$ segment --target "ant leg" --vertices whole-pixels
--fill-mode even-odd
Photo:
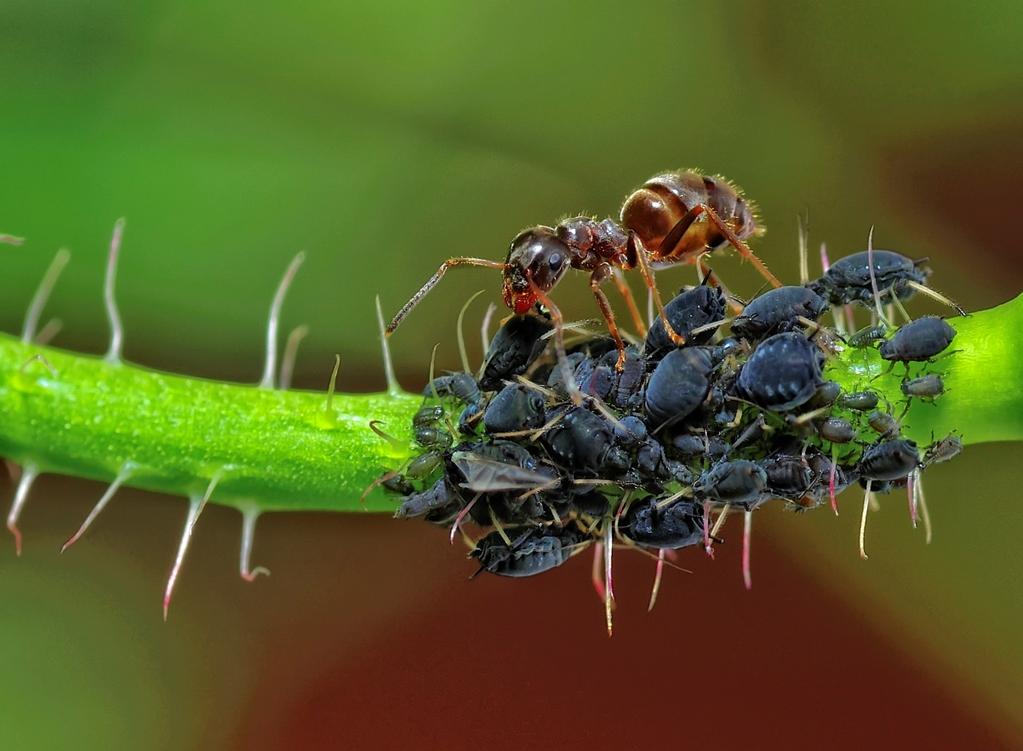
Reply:
[[[23,344],[31,344],[35,340],[36,330],[41,313],[61,273],[71,258],[68,249],[61,248],[57,253],[46,271],[32,299],[25,317],[21,340]]]
[[[635,258],[638,266],[654,302],[655,307],[659,315],[668,337],[677,347],[685,344],[686,339],[675,331],[667,317],[656,283],[653,271],[650,267],[646,255],[646,250],[639,242],[634,234],[630,233],[629,244],[633,245]]]
[[[645,338],[647,331],[647,327],[644,321],[636,303],[631,290],[623,276],[620,269],[614,268],[612,274],[613,280],[619,292],[623,298],[629,311],[631,317],[639,335]]]
[[[548,310],[554,325],[554,336],[556,353],[564,384],[569,397],[576,406],[582,405],[583,400],[582,394],[575,380],[574,372],[569,364],[564,342],[564,320],[560,310],[546,294],[533,284],[533,290],[539,300]]]
[[[735,315],[741,315],[743,309],[743,305],[739,304],[734,296],[709,265],[704,262],[701,255],[697,263],[698,268],[710,285],[720,289],[726,298],[729,307]]]
[[[783,286],[782,282],[770,271],[761,259],[753,253],[746,243],[742,241],[709,205],[703,204],[696,208],[702,208],[708,219],[738,252],[744,258],[752,263],[760,274],[775,288]]]
[[[599,286],[602,280],[599,270],[592,273],[590,280],[591,291],[603,316],[608,329],[615,342],[618,353],[616,368],[618,372],[622,372],[626,360],[625,345],[618,328],[613,311],[607,297]]]
[[[299,252],[293,257],[280,281],[272,301],[268,319],[266,337],[266,354],[263,373],[258,388],[267,389],[275,389],[274,378],[276,368],[277,338],[280,314],[287,292],[297,272],[305,259],[305,252]]]
[[[104,302],[111,331],[110,345],[104,360],[112,364],[120,364],[123,345],[123,328],[114,293],[119,252],[125,224],[124,218],[119,218],[115,224],[110,247],[104,285]]]
[[[400,309],[386,329],[386,335],[390,336],[408,315],[444,276],[449,268],[462,265],[475,266],[503,270],[507,267],[505,263],[470,257],[448,258],[438,269],[438,270],[406,304]]]

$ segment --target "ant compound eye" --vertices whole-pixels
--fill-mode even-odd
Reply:
[[[548,260],[548,265],[552,271],[557,272],[561,269],[563,262],[563,257],[559,254],[555,252]]]

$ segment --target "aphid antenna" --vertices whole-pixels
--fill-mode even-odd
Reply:
[[[839,516],[839,509],[836,496],[837,453],[837,446],[832,443],[831,454],[831,464],[829,472],[829,476],[828,487],[830,503],[835,516]]]
[[[665,549],[661,547],[658,551],[658,558],[655,570],[655,574],[648,605],[648,612],[652,612],[655,606],[657,599],[661,583],[665,559]]]
[[[819,252],[822,269],[822,273],[827,273],[830,267],[830,262],[826,242],[821,242]]]
[[[466,311],[473,301],[483,294],[485,290],[481,289],[469,297],[462,306],[458,314],[456,321],[456,336],[459,354],[463,369],[466,374],[472,373],[469,363],[463,328],[464,318]]]
[[[61,330],[63,326],[62,320],[58,318],[51,318],[40,330],[34,339],[34,343],[41,346],[49,344],[57,335]]]
[[[710,538],[715,539],[718,537],[719,533],[730,513],[732,507],[730,503],[725,503],[721,510],[710,533]]]
[[[859,554],[862,560],[867,560],[868,556],[865,551],[865,531],[868,512],[870,508],[872,493],[871,494],[872,484],[872,480],[867,479],[859,530]]]
[[[256,524],[260,515],[259,508],[252,504],[240,506],[242,518],[242,527],[239,560],[239,572],[242,579],[247,582],[252,582],[260,575],[270,576],[270,570],[262,566],[251,567],[251,560]]]
[[[751,590],[752,586],[751,573],[751,562],[750,557],[752,526],[752,509],[744,510],[744,520],[742,550],[742,571],[743,579],[746,590]]]
[[[450,531],[449,540],[451,545],[453,545],[456,532],[461,530],[461,524],[483,493],[476,493],[467,505],[459,511],[454,520]]]
[[[620,542],[614,544],[615,547],[634,551],[657,562],[659,556],[641,547],[633,541],[623,537]],[[695,572],[679,565],[670,560],[665,559],[664,565],[677,571],[688,574],[692,574]]]
[[[605,595],[604,600],[606,625],[609,638],[613,633],[613,618],[612,614],[615,598],[613,588],[613,570],[612,563],[614,547],[612,537],[612,525],[605,522],[604,539],[604,561],[605,583]]]
[[[520,375],[515,377],[515,382],[531,390],[533,390],[541,394],[551,401],[557,399],[557,393],[551,389],[541,386],[525,377],[525,376]]]
[[[917,471],[911,471],[907,477],[907,500],[911,522],[914,529],[917,527],[918,514],[917,513],[918,510],[916,496],[915,482]]]
[[[564,323],[562,327],[563,331],[573,333],[578,333],[588,338],[595,336],[598,332],[591,328],[600,324],[597,319],[589,318]],[[541,341],[548,341],[556,335],[556,330],[553,329],[544,333],[540,338]]]
[[[683,497],[693,497],[693,489],[687,486],[676,492],[666,498],[656,502],[656,506],[659,512],[664,510]]]
[[[110,344],[104,360],[111,364],[120,364],[122,360],[123,342],[123,327],[115,296],[116,275],[122,239],[126,220],[122,217],[115,222],[108,257],[104,285],[104,303],[110,329]]]
[[[809,212],[806,210],[797,214],[798,232],[799,264],[800,272],[800,283],[805,285],[809,280],[808,242],[809,230]]]
[[[868,235],[867,251],[868,261],[868,269],[876,312],[878,320],[883,321],[886,325],[890,325],[885,317],[881,307],[880,296],[874,266],[874,257],[873,240],[874,226],[871,226]]]
[[[555,477],[549,481],[526,491],[516,497],[517,501],[521,502],[538,493],[557,487],[561,481],[561,477]]]
[[[22,536],[18,526],[18,521],[26,503],[31,489],[40,472],[38,466],[33,463],[25,463],[22,468],[22,473],[19,479],[12,505],[7,518],[7,527],[14,538],[16,555],[20,556],[22,548]]]
[[[559,527],[564,527],[564,522],[561,516],[556,509],[553,504],[544,501],[544,505],[552,515],[555,525]]]
[[[921,518],[925,532],[925,543],[929,545],[932,540],[932,525],[926,501],[922,476],[916,477],[916,494]]]
[[[717,329],[730,321],[728,317],[722,319],[702,325],[702,326],[695,328],[690,331],[690,336],[694,336],[709,331]]]
[[[99,515],[109,503],[122,485],[129,480],[139,467],[133,461],[127,461],[121,467],[117,475],[95,505],[79,528],[62,546],[60,552],[63,553],[81,538]]]
[[[258,387],[265,389],[275,389],[274,377],[277,366],[277,341],[280,316],[282,307],[288,291],[298,271],[305,259],[305,251],[301,251],[293,257],[279,283],[273,298],[268,317],[266,336],[266,349],[263,373]]]
[[[61,248],[57,252],[49,265],[34,294],[26,313],[24,321],[21,340],[23,344],[32,344],[36,338],[36,331],[41,314],[62,272],[70,260],[71,254],[66,248]]]
[[[827,404],[826,406],[804,413],[795,418],[793,422],[797,425],[803,425],[817,418],[830,413],[832,406]]]
[[[705,552],[712,560],[714,557],[714,552],[712,544],[712,540],[710,520],[710,502],[705,499],[702,503],[703,529],[703,539]]]
[[[505,544],[510,548],[516,547],[508,535],[503,526],[497,518],[494,512],[492,505],[488,505],[488,510],[491,523]]]
[[[968,316],[968,313],[956,303],[949,298],[928,287],[913,280],[906,280],[905,284],[920,293],[956,310],[960,316]]]
[[[42,364],[53,378],[57,378],[58,374],[56,370],[45,356],[41,354],[35,354],[27,359],[19,368],[19,374],[24,374],[32,364],[37,363]]]
[[[303,324],[294,328],[289,332],[282,358],[278,380],[278,389],[287,391],[291,386],[298,349],[301,343],[309,333],[309,327]]]
[[[226,468],[221,468],[214,473],[204,493],[190,496],[188,510],[182,534],[173,565],[166,584],[163,601],[163,618],[166,622],[175,585],[178,577],[193,533],[198,520],[208,501],[224,474]]]

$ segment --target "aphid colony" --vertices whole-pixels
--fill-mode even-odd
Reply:
[[[956,331],[940,317],[908,318],[902,302],[925,288],[927,269],[898,253],[870,250],[840,259],[816,281],[768,289],[728,319],[729,298],[711,274],[664,305],[668,327],[658,315],[642,339],[630,343],[621,360],[615,337],[585,335],[570,341],[562,358],[549,351],[555,324],[540,307],[507,319],[490,342],[480,372],[443,375],[429,382],[413,430],[422,452],[382,482],[404,496],[395,516],[423,519],[463,535],[481,572],[521,578],[553,569],[589,546],[595,547],[593,580],[610,616],[612,601],[612,550],[628,546],[657,559],[657,582],[664,564],[680,548],[701,545],[710,555],[729,512],[744,512],[743,575],[748,588],[751,512],[776,499],[795,512],[830,504],[837,514],[836,494],[857,481],[865,490],[863,521],[874,494],[907,488],[913,520],[926,510],[918,475],[928,464],[952,458],[961,446],[953,434],[922,448],[900,434],[905,402],[893,406],[880,398],[866,375],[855,391],[844,392],[824,375],[827,360],[845,347],[876,348],[902,382],[905,399],[939,399],[945,386],[930,364],[949,349]],[[870,328],[853,332],[851,305],[877,306]],[[908,322],[898,328],[890,322],[897,308]],[[825,328],[820,319],[831,310],[837,328]],[[582,391],[582,401],[570,398],[573,383]]]

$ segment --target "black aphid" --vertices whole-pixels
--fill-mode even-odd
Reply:
[[[545,407],[545,400],[542,394],[522,384],[514,383],[504,387],[491,399],[485,410],[482,418],[486,431],[490,433],[506,433],[538,428],[544,423]]]
[[[893,336],[882,344],[880,348],[881,357],[887,360],[907,362],[912,361],[926,361],[938,355],[950,345],[957,332],[944,319],[933,316],[926,316],[905,324],[897,330]]]
[[[885,481],[898,480],[904,478],[920,466],[920,457],[915,443],[907,439],[894,439],[871,445],[864,452],[858,465],[858,469],[864,479]]]
[[[687,348],[671,351],[658,363],[647,384],[645,396],[645,406],[648,418],[648,427],[655,431],[684,420],[697,409],[707,396],[710,386],[709,377],[715,365],[711,349],[702,347]]]
[[[765,470],[755,462],[746,460],[721,461],[702,474],[693,486],[698,499],[707,499],[724,503],[749,505],[758,500],[767,486],[767,475]]]
[[[867,411],[872,410],[877,407],[879,400],[877,394],[871,391],[860,391],[846,394],[839,397],[836,403],[841,407],[857,411]]]
[[[826,301],[813,291],[805,287],[785,286],[770,290],[758,296],[747,305],[741,314],[732,321],[731,328],[735,335],[750,339],[757,339],[798,326],[801,318],[816,322],[828,306]]]
[[[932,399],[944,394],[944,382],[940,375],[936,374],[928,374],[916,378],[905,380],[901,383],[901,389],[904,395],[908,397],[919,397],[927,399]]]
[[[689,345],[705,344],[711,340],[716,329],[712,328],[693,334],[693,330],[724,319],[725,301],[721,288],[702,285],[681,293],[665,305],[665,312],[675,332],[683,336]],[[647,334],[645,345],[646,354],[655,358],[675,348],[668,336],[661,318],[657,316]]]
[[[491,341],[486,354],[479,384],[480,388],[486,391],[491,391],[500,388],[502,382],[523,374],[542,352],[545,348],[546,342],[542,337],[554,327],[547,319],[535,315],[511,316],[497,332]]]
[[[700,543],[704,537],[704,528],[702,506],[688,500],[678,500],[664,509],[660,509],[655,498],[649,497],[635,502],[630,506],[620,524],[621,531],[627,538],[644,547],[671,549],[677,549]]]
[[[822,421],[818,426],[818,432],[822,439],[830,442],[843,444],[852,441],[856,434],[855,430],[850,422],[844,419],[836,417],[829,417]]]
[[[840,259],[832,264],[825,275],[808,286],[835,306],[858,302],[873,306],[873,294],[868,251],[862,251]],[[912,259],[896,252],[884,250],[872,250],[874,276],[880,296],[893,292],[902,300],[912,296],[913,288],[906,283],[912,281],[923,285],[929,273]]]
[[[822,355],[815,345],[799,332],[787,332],[774,335],[760,343],[742,368],[738,381],[739,389],[746,398],[758,405],[774,411],[790,411],[809,401],[823,381],[821,374]]]
[[[507,544],[499,532],[492,532],[480,540],[469,556],[480,561],[480,571],[486,571],[501,576],[521,578],[543,573],[563,564],[587,540],[582,532],[573,525],[562,528],[554,527],[537,527],[515,536],[515,529],[512,533],[512,546]]]
[[[467,404],[480,402],[481,394],[479,385],[473,377],[466,373],[456,373],[437,377],[423,389],[423,395],[427,397],[436,396],[442,398],[453,398]]]

